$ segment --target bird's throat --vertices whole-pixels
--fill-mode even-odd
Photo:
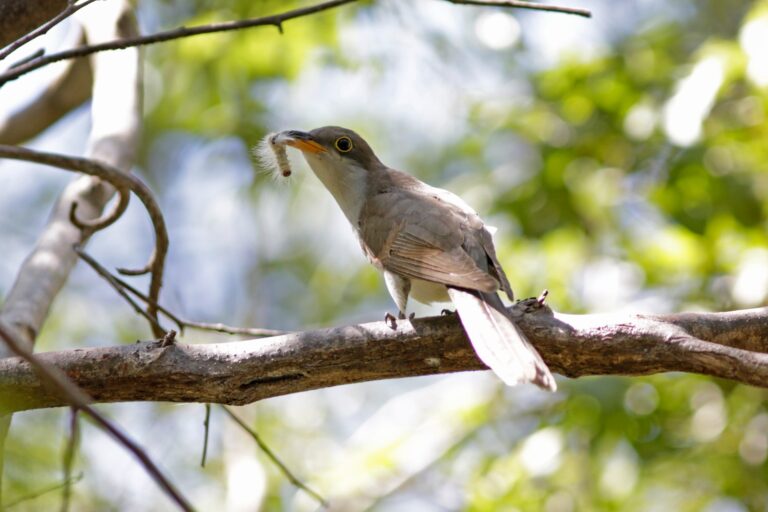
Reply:
[[[314,173],[333,196],[350,223],[356,228],[365,199],[367,190],[368,173],[365,169],[353,164],[338,165],[338,161],[330,163],[323,158],[305,154],[307,160]]]

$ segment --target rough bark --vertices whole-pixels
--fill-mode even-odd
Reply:
[[[0,48],[6,46],[54,17],[67,7],[67,0],[0,0]]]
[[[162,348],[150,341],[128,346],[77,349],[38,355],[62,369],[97,402],[136,401],[210,402],[240,405],[271,397],[325,387],[372,380],[484,369],[472,349],[454,315],[403,321],[395,332],[381,322],[296,333],[281,336],[218,344],[178,345]],[[517,305],[513,311],[521,314],[520,325],[554,372],[571,377],[612,374],[635,375],[675,371],[701,373],[768,388],[768,308],[721,313],[682,314],[661,316],[621,315],[560,315],[544,309],[522,314],[531,301]],[[62,398],[42,385],[28,364],[17,358],[0,360],[0,407],[5,411],[66,405]]]

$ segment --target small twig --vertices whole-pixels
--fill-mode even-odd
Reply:
[[[218,332],[235,335],[256,336],[261,337],[282,335],[287,333],[290,331],[274,330],[272,329],[258,328],[238,327],[230,326],[220,323],[209,323],[181,320],[182,324],[186,327],[201,330]]]
[[[127,282],[111,273],[91,256],[80,248],[76,248],[76,253],[99,274],[107,280],[118,292],[140,315],[147,316],[136,303],[124,292],[128,291],[146,303],[150,304],[176,324],[182,333],[186,327],[200,330],[218,332],[229,334],[261,337],[287,334],[288,331],[260,328],[254,328],[230,326],[220,323],[208,323],[186,320],[181,318],[160,304],[151,300],[148,296]],[[150,323],[154,321],[149,319]]]
[[[201,467],[205,467],[207,456],[209,436],[211,405],[210,403],[206,403],[205,406],[204,429],[204,433],[203,448],[201,460]]]
[[[78,409],[75,407],[71,407],[70,412],[69,433],[63,457],[63,479],[62,500],[60,510],[62,512],[67,512],[69,509],[72,487],[72,470],[76,449],[79,439],[79,432]]]
[[[450,3],[464,5],[472,5],[498,7],[517,8],[553,12],[575,15],[591,18],[591,11],[584,9],[568,7],[550,5],[518,0],[446,0]]]
[[[25,342],[17,336],[15,332],[0,320],[0,338],[3,338],[12,352],[26,361],[36,373],[40,379],[53,389],[71,405],[84,412],[98,425],[135,456],[153,479],[182,510],[192,512],[193,508],[190,504],[164,475],[142,448],[119,429],[109,420],[90,405],[92,398],[71,381],[69,377],[60,369],[37,357],[26,346]]]
[[[92,232],[104,229],[113,223],[124,213],[128,206],[130,198],[130,190],[126,188],[116,188],[118,199],[112,209],[108,212],[96,219],[87,220],[79,219],[76,214],[78,203],[74,201],[71,205],[69,215],[70,222],[81,230],[86,230]]]
[[[182,334],[185,326],[185,321],[179,318],[173,313],[160,304],[151,300],[148,296],[124,280],[112,274],[97,262],[93,260],[92,266],[100,269],[99,273],[103,275],[102,272],[111,276],[112,280],[126,290],[132,293],[147,304],[150,304],[157,308],[158,311],[163,314],[176,324]]]
[[[219,406],[244,430],[251,436],[259,447],[265,454],[280,470],[291,483],[298,488],[303,490],[319,502],[321,506],[328,507],[328,502],[322,496],[299,480],[264,442],[257,433],[227,407],[223,405]]]
[[[27,56],[19,60],[10,66],[9,65],[9,69],[13,69],[21,66],[36,59],[41,58],[45,53],[44,49],[41,48]]]
[[[103,51],[121,49],[158,43],[191,36],[236,30],[259,26],[275,26],[280,30],[283,22],[358,1],[356,0],[331,0],[312,6],[291,10],[280,14],[250,19],[217,23],[193,27],[182,27],[149,35],[126,38],[94,45],[84,46],[51,54],[37,59],[7,71],[0,75],[0,86],[34,70],[54,62],[84,56]]]
[[[70,1],[67,7],[56,16],[34,30],[16,40],[0,52],[0,60],[4,59],[20,47],[38,37],[46,33],[52,28],[84,7],[92,3],[97,0],[86,0],[78,4],[74,1]],[[13,65],[17,67],[23,64],[23,60]]]
[[[147,314],[157,320],[157,308],[152,304],[158,301],[164,270],[165,258],[169,243],[168,235],[163,214],[151,190],[138,177],[124,172],[115,167],[96,160],[38,151],[18,146],[0,145],[0,157],[29,161],[52,166],[65,170],[95,176],[110,183],[118,190],[127,188],[137,195],[144,205],[152,223],[155,234],[155,247],[148,263],[152,275],[148,295],[152,300],[147,306]],[[164,332],[157,325],[153,324],[153,334],[158,338],[163,336]]]
[[[75,246],[73,249],[80,258],[84,261],[109,283],[117,292],[122,297],[131,305],[135,312],[147,319],[154,331],[159,330],[165,332],[165,329],[160,325],[158,320],[154,317],[149,315],[145,310],[128,295],[116,278],[111,274],[92,257],[79,246]]]
[[[25,495],[9,503],[3,503],[3,507],[2,510],[7,510],[20,504],[37,498],[51,492],[61,489],[61,488],[78,482],[82,480],[84,476],[82,472],[78,474],[70,479],[70,480],[50,485],[30,494]]]

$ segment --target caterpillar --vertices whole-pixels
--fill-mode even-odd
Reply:
[[[284,177],[290,177],[292,172],[284,143],[279,138],[280,133],[268,133],[254,149],[254,153],[262,167],[276,176],[278,172]]]

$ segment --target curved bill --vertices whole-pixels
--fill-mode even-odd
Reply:
[[[310,153],[317,153],[326,152],[326,150],[321,144],[316,141],[310,133],[296,130],[287,130],[277,134],[273,140],[277,143],[283,143],[296,148],[302,151]]]

